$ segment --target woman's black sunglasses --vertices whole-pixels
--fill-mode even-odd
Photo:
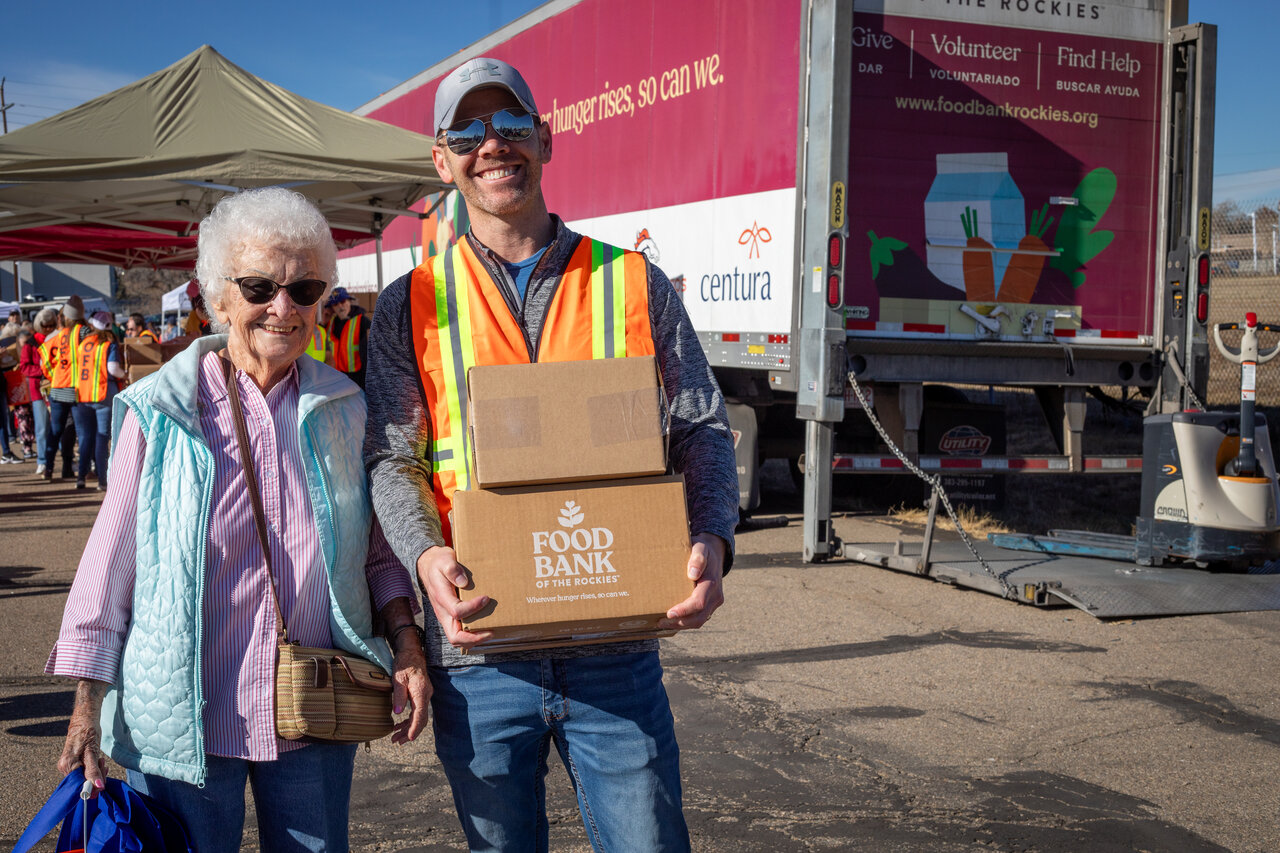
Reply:
[[[272,301],[279,290],[284,289],[292,301],[299,306],[311,306],[319,300],[328,286],[326,282],[316,279],[304,279],[285,285],[281,285],[267,278],[256,276],[250,276],[235,278],[223,277],[237,284],[244,299],[251,304],[265,304]]]
[[[498,136],[512,142],[524,141],[530,137],[537,123],[536,117],[522,109],[505,109],[486,116],[480,116],[458,124],[444,131],[446,143],[449,149],[458,155],[464,155],[473,151],[483,143],[486,135],[485,126],[490,126]]]

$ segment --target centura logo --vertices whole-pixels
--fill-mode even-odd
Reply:
[[[585,514],[582,507],[572,500],[568,500],[560,510],[556,521],[560,529],[532,532],[534,574],[537,587],[560,587],[617,582],[616,569],[611,562],[614,533],[607,527],[589,527],[584,524]]]
[[[939,450],[945,454],[959,456],[982,456],[986,454],[990,446],[992,439],[971,425],[958,425],[947,431],[942,437],[939,443]]]
[[[732,269],[703,274],[698,281],[697,288],[698,298],[705,303],[738,302],[767,302],[772,300],[772,276],[767,263],[761,263],[761,245],[772,242],[772,235],[769,229],[755,220],[752,225],[741,231],[737,241],[740,246],[747,247],[747,258],[743,261],[745,268],[740,267],[735,263]]]
[[[634,247],[636,251],[642,252],[651,263],[657,264],[660,259],[660,253],[657,245],[646,228],[642,228],[636,235]]]
[[[771,242],[772,237],[770,231],[765,227],[760,226],[757,222],[753,221],[752,227],[743,230],[738,239],[739,245],[749,245],[748,258],[760,258],[759,244]]]

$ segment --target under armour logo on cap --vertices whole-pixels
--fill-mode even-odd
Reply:
[[[501,68],[496,64],[492,62],[482,66],[466,67],[460,68],[458,77],[459,81],[464,83],[469,82],[472,76],[478,74],[487,73],[495,77],[501,77]]]
[[[435,97],[434,112],[434,132],[438,133],[456,122],[456,112],[459,104],[468,93],[476,89],[486,87],[500,87],[510,92],[527,112],[537,115],[536,104],[527,83],[516,69],[507,63],[497,59],[485,57],[478,57],[467,61],[442,78]]]

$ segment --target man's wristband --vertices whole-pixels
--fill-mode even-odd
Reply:
[[[396,643],[400,634],[407,630],[412,630],[417,634],[420,647],[424,649],[426,640],[424,630],[414,622],[410,622],[395,629],[387,636],[388,642],[394,654],[397,647]]]

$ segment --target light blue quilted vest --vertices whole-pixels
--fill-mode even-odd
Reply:
[[[127,408],[134,412],[147,443],[137,499],[137,565],[131,619],[116,684],[110,689],[102,706],[103,749],[121,766],[201,786],[205,777],[200,648],[207,534],[213,503],[214,462],[199,425],[198,392],[199,358],[226,345],[224,335],[200,338],[155,374],[127,388],[115,397],[113,434],[117,434]],[[316,360],[299,358],[299,439],[330,592],[330,627],[335,646],[378,662],[389,672],[391,657],[385,639],[372,637],[371,603],[364,571],[372,513],[361,455],[366,411],[363,393],[347,378]]]

